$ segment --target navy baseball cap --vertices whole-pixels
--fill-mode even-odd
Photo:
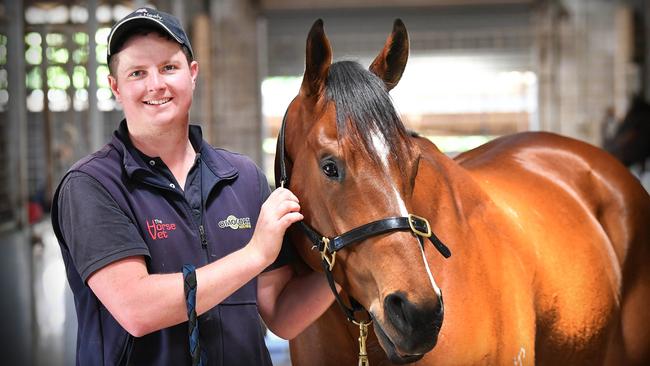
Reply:
[[[192,59],[194,58],[192,49],[189,40],[178,19],[170,14],[150,8],[140,8],[126,16],[112,27],[108,37],[108,42],[107,59],[109,60],[112,55],[119,52],[119,48],[123,45],[125,38],[129,36],[133,30],[143,26],[153,26],[158,28],[170,36],[180,44],[186,46]]]

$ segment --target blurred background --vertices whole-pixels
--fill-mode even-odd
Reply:
[[[649,187],[650,170],[645,167],[650,145],[650,108],[646,102],[650,96],[650,3],[642,0],[197,0],[176,1],[58,0],[2,0],[0,7],[0,279],[3,293],[0,300],[0,336],[4,365],[74,365],[76,318],[59,249],[48,220],[52,193],[62,175],[76,160],[102,147],[122,118],[121,106],[113,99],[107,82],[106,47],[110,25],[139,6],[151,6],[178,16],[188,32],[201,69],[190,118],[194,123],[202,125],[207,142],[249,155],[265,170],[272,183],[276,138],[284,111],[298,91],[303,70],[306,33],[315,19],[322,18],[333,48],[335,60],[353,59],[367,66],[382,47],[395,18],[401,18],[409,29],[411,53],[402,81],[391,93],[406,126],[428,137],[451,156],[502,135],[529,130],[553,131],[606,148],[619,158]],[[277,365],[287,365],[286,344],[269,334],[269,344]]]

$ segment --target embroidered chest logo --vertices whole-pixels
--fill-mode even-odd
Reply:
[[[150,220],[146,220],[147,227],[150,237],[154,240],[160,239],[164,239],[168,238],[170,232],[176,230],[176,224],[172,223],[163,223],[162,220],[153,218],[150,222]]]
[[[219,221],[218,224],[219,228],[223,229],[228,227],[234,230],[241,229],[251,229],[250,217],[238,218],[233,215],[229,215],[226,219]]]

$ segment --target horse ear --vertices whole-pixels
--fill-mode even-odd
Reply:
[[[394,88],[400,80],[405,68],[408,59],[409,47],[408,33],[404,24],[400,19],[395,19],[392,32],[387,39],[383,49],[374,60],[369,68],[373,73],[383,80],[388,90]]]
[[[332,52],[330,43],[324,32],[322,19],[318,19],[312,26],[307,38],[306,49],[306,57],[305,72],[301,87],[301,94],[307,96],[318,95],[324,85],[332,59]]]

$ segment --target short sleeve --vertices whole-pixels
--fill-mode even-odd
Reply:
[[[100,183],[89,175],[79,172],[73,172],[68,175],[61,184],[58,200],[58,217],[62,235],[73,262],[84,283],[90,275],[99,269],[115,261],[132,256],[150,256],[148,248],[135,225]]]
[[[264,272],[279,268],[292,262],[295,257],[295,251],[288,239],[288,237],[285,233],[285,235],[282,246],[280,252],[274,262],[264,270]],[[258,175],[260,187],[259,186],[260,198],[260,207],[266,200],[270,195],[271,191],[266,177],[258,167]]]

